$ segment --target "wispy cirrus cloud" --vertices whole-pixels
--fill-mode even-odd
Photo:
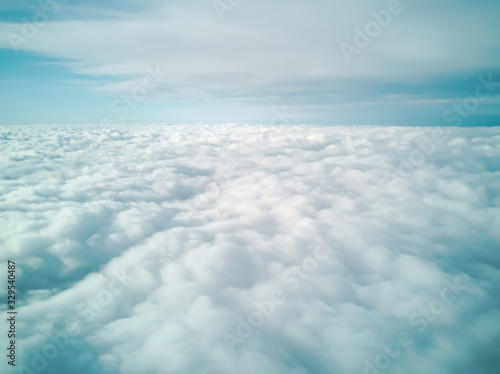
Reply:
[[[433,96],[437,91],[455,89],[456,93],[465,95],[465,90],[456,91],[456,84],[486,71],[496,73],[500,66],[499,40],[496,21],[500,6],[492,0],[472,5],[466,1],[422,2],[400,1],[404,11],[393,18],[359,55],[353,55],[351,63],[347,63],[340,43],[354,43],[356,29],[374,21],[373,14],[387,8],[387,1],[377,1],[362,5],[340,1],[317,1],[309,4],[296,0],[270,3],[260,0],[243,3],[228,14],[224,22],[220,21],[210,2],[188,1],[161,2],[157,1],[129,2],[124,3],[77,1],[61,5],[61,10],[32,38],[18,46],[22,52],[34,53],[52,58],[73,74],[90,79],[94,76],[107,77],[109,82],[95,88],[101,91],[130,75],[140,78],[146,66],[160,65],[170,76],[168,82],[158,96],[164,102],[182,99],[193,104],[192,109],[196,113],[195,101],[210,98],[219,106],[240,105],[247,99],[250,103],[258,99],[274,105],[300,98],[310,114],[314,109],[313,101],[329,101],[331,118],[335,118],[337,106],[345,101],[340,93],[358,87],[359,105],[363,106],[363,93],[371,89],[371,102],[380,102],[391,84],[395,90],[389,94],[401,94],[396,86],[403,86],[406,94],[420,100],[424,94],[429,99],[448,99],[446,95]],[[11,49],[9,34],[22,35],[19,18],[0,22],[0,48]],[[407,110],[402,103],[395,106],[395,110]],[[452,77],[448,85],[442,77]],[[408,110],[406,121],[413,113]],[[422,104],[418,108],[433,108]],[[238,98],[232,102],[228,97]]]

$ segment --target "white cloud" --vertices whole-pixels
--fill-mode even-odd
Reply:
[[[378,355],[385,354],[381,345],[395,341],[402,331],[409,331],[412,341],[384,372],[466,372],[489,373],[498,366],[500,326],[498,308],[500,200],[498,196],[499,130],[480,128],[433,128],[204,125],[194,126],[148,126],[2,127],[0,222],[3,228],[0,237],[5,249],[0,255],[2,270],[8,258],[18,262],[19,295],[19,364],[30,367],[47,353],[47,344],[54,340],[60,343],[56,357],[47,360],[42,372],[103,373],[291,373],[364,372],[367,361],[376,364]],[[223,334],[237,335],[239,325],[258,310],[257,304],[273,310],[249,336],[228,349]],[[269,304],[276,289],[284,293],[284,303]],[[445,291],[448,282],[457,282],[459,288]],[[443,295],[454,301],[445,304]]]
[[[347,64],[339,46],[342,42],[354,44],[355,30],[373,20],[372,11],[380,11],[387,8],[387,1],[375,1],[369,5],[324,0],[306,3],[297,0],[273,3],[259,0],[242,4],[227,15],[225,23],[220,21],[210,1],[176,2],[152,2],[137,9],[117,11],[112,5],[107,9],[101,5],[84,7],[68,4],[63,6],[56,17],[39,29],[35,36],[20,45],[19,49],[61,59],[77,73],[89,75],[118,75],[121,80],[124,74],[143,76],[145,66],[159,65],[171,75],[165,91],[166,97],[176,97],[170,90],[189,98],[208,93],[221,98],[236,90],[241,95],[247,95],[249,90],[278,90],[284,96],[290,83],[306,92],[317,80],[334,79],[391,79],[398,77],[394,82],[401,82],[401,77],[411,75],[412,79],[431,78],[443,73],[450,74],[473,70],[478,71],[498,66],[499,56],[494,47],[498,44],[495,13],[498,9],[496,2],[485,2],[472,8],[469,4],[400,1],[403,12],[394,16],[391,22],[360,55],[353,56],[353,64]],[[12,48],[8,36],[12,32],[22,36],[22,24],[2,22],[1,27],[0,48]],[[350,84],[337,80],[335,87]]]

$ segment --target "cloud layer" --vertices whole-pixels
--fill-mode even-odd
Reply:
[[[170,126],[164,125],[100,127],[91,125],[76,127],[1,127],[0,185],[1,269],[5,269],[7,259],[18,262],[19,364],[38,372],[105,373],[309,373],[492,373],[498,366],[500,330],[499,280],[500,208],[499,183],[500,131],[496,129],[284,126]],[[6,300],[4,288],[0,300]]]

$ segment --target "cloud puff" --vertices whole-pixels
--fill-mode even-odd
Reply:
[[[18,264],[18,365],[36,372],[106,373],[340,373],[493,372],[498,365],[500,329],[498,256],[500,215],[499,180],[500,132],[493,128],[432,128],[281,126],[172,126],[162,125],[101,127],[90,126],[68,127],[2,127],[0,215],[3,249],[0,260],[3,270],[9,258]]]

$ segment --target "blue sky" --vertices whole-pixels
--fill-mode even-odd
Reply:
[[[498,31],[500,4],[496,1],[372,1],[368,3],[320,0],[312,2],[293,0],[268,2],[261,0],[239,2],[205,1],[94,1],[47,0],[39,2],[5,2],[0,5],[0,81],[1,87],[0,124],[161,122],[172,123],[190,123],[203,122],[270,123],[276,110],[286,107],[291,123],[342,124],[493,126],[500,124],[500,85],[495,85],[484,97],[476,98],[476,90],[483,80],[500,82],[500,37]],[[151,75],[150,70],[157,70],[156,80]]]

